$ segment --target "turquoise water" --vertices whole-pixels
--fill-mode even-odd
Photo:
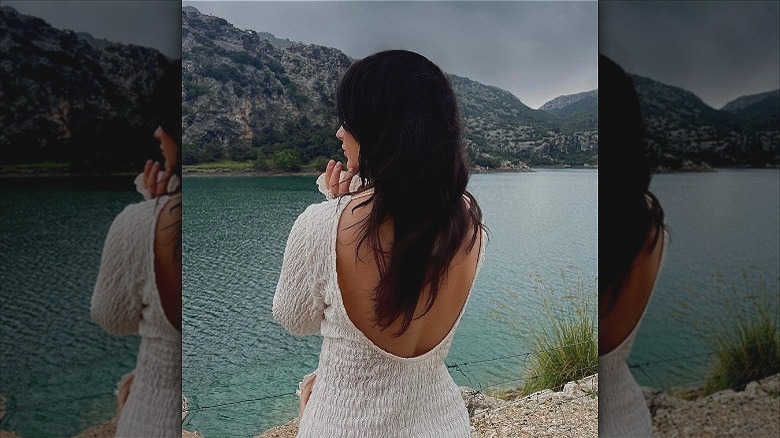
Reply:
[[[749,294],[761,294],[768,298],[774,312],[780,310],[780,291],[777,286],[780,275],[780,170],[735,170],[721,169],[713,173],[662,174],[654,177],[651,187],[665,209],[667,223],[672,231],[664,267],[634,345],[629,363],[645,365],[632,370],[640,384],[658,388],[681,387],[698,387],[704,384],[703,374],[710,363],[709,353],[713,348],[713,332],[727,326],[729,309],[745,303]]]
[[[9,411],[0,428],[17,431],[24,437],[69,436],[112,417],[115,409],[115,400],[112,391],[121,375],[134,368],[138,344],[138,337],[113,337],[91,321],[89,313],[90,298],[97,274],[105,235],[114,217],[129,203],[140,200],[130,177],[117,178],[85,179],[50,178],[0,180],[0,352],[0,391],[6,398]]]
[[[105,234],[114,217],[126,204],[140,200],[129,177],[108,179],[0,179],[0,392],[7,398],[10,410],[0,427],[18,431],[24,436],[68,436],[113,416],[113,388],[119,377],[134,366],[138,338],[110,336],[90,321],[88,310]],[[290,336],[270,319],[270,304],[289,227],[305,206],[322,199],[309,177],[237,178],[185,178],[184,390],[198,408],[292,392],[301,375],[316,367],[319,338]],[[743,271],[750,286],[764,282],[776,298],[780,261],[780,174],[777,170],[722,170],[709,174],[656,175],[652,187],[665,207],[672,234],[666,264],[629,362],[652,363],[634,371],[640,383],[661,387],[692,383],[707,364],[702,360],[679,359],[708,352],[707,336],[699,331],[701,320],[720,321],[725,311],[713,292],[718,286],[717,271],[741,288]],[[458,384],[485,387],[497,383],[515,384],[524,357],[476,362],[528,351],[527,339],[516,340],[508,323],[492,316],[499,302],[514,294],[521,332],[540,321],[533,316],[538,303],[531,276],[537,271],[551,286],[562,289],[561,268],[571,280],[578,273],[586,282],[596,277],[596,171],[551,170],[525,174],[475,174],[470,186],[480,202],[492,234],[486,260],[446,363],[471,363],[452,373]],[[284,396],[195,411],[190,415],[186,428],[202,430],[208,437],[250,436],[296,415],[295,397]]]
[[[286,394],[293,392],[302,375],[316,368],[321,339],[317,336],[299,337],[288,334],[272,320],[270,308],[286,239],[293,221],[309,204],[323,200],[311,177],[191,177],[184,180],[184,270],[183,389],[195,409],[184,423],[187,430],[199,430],[206,436],[251,436],[297,415],[297,398]],[[537,272],[548,285],[563,291],[562,269],[570,282],[579,274],[594,296],[597,256],[597,170],[546,170],[530,173],[473,175],[469,188],[481,204],[490,235],[485,261],[447,360],[447,364],[465,364],[452,374],[458,384],[479,387],[520,384],[518,378],[525,356],[503,359],[496,358],[524,353],[530,350],[530,338],[514,338],[512,324],[492,316],[498,301],[508,301],[517,309],[512,318],[519,332],[527,332],[538,323],[539,298],[534,290],[532,276]]]

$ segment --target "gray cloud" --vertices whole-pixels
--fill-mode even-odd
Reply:
[[[384,49],[399,48],[417,51],[427,56],[448,72],[506,89],[534,108],[558,96],[597,88],[596,56],[597,10],[595,2],[329,2],[184,2],[206,13],[223,17],[239,28],[270,32],[281,38],[338,48],[353,57],[360,58]],[[146,1],[3,1],[20,12],[40,17],[58,28],[89,32],[96,37],[157,48],[170,57],[180,57],[180,3],[175,1],[154,2]]]
[[[718,108],[737,97],[780,88],[780,3],[773,1],[747,2],[722,1],[718,2],[604,2],[599,4],[599,50],[629,71],[693,91],[709,105]]]
[[[508,90],[534,109],[560,95],[587,91],[597,87],[596,55],[597,45],[597,10],[595,2],[229,2],[183,2],[195,7],[203,13],[223,17],[238,28],[269,32],[280,38],[338,48],[350,56],[360,58],[385,49],[398,48],[416,51],[428,57],[446,71]]]
[[[21,13],[38,17],[43,19],[56,28],[72,30],[78,32],[87,32],[98,38],[156,48],[170,58],[181,58],[181,5],[179,1],[9,1],[3,1],[3,6],[10,6]]]

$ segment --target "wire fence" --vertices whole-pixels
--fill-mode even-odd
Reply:
[[[523,396],[521,388],[529,382],[542,377],[528,373],[529,361],[539,358],[541,352],[532,352],[475,359],[470,361],[445,363],[446,367],[455,380],[465,381],[465,387],[461,387],[461,394],[470,416],[474,432],[481,436],[561,436],[565,437],[596,436],[597,430],[598,402],[597,398],[598,390],[595,363],[587,368],[574,368],[567,370],[567,375],[586,377],[577,382],[555,388],[559,391],[546,390]],[[195,405],[187,408],[187,413],[216,409],[227,409],[237,404],[269,402],[273,399],[290,399],[283,402],[289,404],[289,413],[297,413],[298,399],[294,392],[287,392],[202,406]],[[478,377],[477,367],[490,366],[494,362],[515,370],[514,376],[496,381],[486,381]],[[296,425],[292,423],[289,427],[293,432]],[[189,424],[189,420],[185,420],[185,429]]]
[[[738,345],[739,355],[720,354],[713,351],[654,358],[650,360],[629,362],[628,366],[635,378],[642,383],[647,404],[653,418],[654,434],[661,436],[733,436],[780,437],[780,352],[777,348],[780,342],[777,338],[769,346],[766,342]],[[722,382],[726,389],[716,386],[715,382]]]
[[[584,427],[593,432],[590,436],[595,436],[597,426],[597,383],[594,377],[587,383],[573,386],[564,398],[562,391],[555,395],[550,391],[526,397],[519,397],[521,387],[527,382],[540,377],[521,373],[539,352],[526,352],[516,354],[482,358],[461,362],[444,363],[453,378],[466,382],[467,388],[462,389],[464,402],[477,429],[485,432],[500,426],[505,428],[515,421],[512,413],[516,411],[549,408],[557,411],[560,425],[539,419],[533,420],[534,415],[530,415],[527,423],[537,428],[556,430],[555,436],[583,436],[577,432]],[[199,405],[188,400],[183,405],[182,421],[186,427],[189,423],[189,414],[204,411],[228,409],[238,405],[270,403],[275,400],[282,400],[282,404],[288,404],[291,416],[297,412],[298,399],[294,391],[269,394],[263,394],[251,398],[232,400],[219,403]],[[46,402],[23,405],[7,404],[0,426],[4,425],[10,417],[23,412],[35,410],[39,411],[66,403],[71,403],[82,400],[104,398],[117,393],[112,390],[92,393],[81,396],[47,400]],[[499,362],[504,368],[514,368],[517,374],[510,378],[488,381],[481,379],[477,367],[488,367]],[[570,411],[580,410],[581,422],[572,422]],[[576,369],[572,371],[583,376],[596,370]],[[495,396],[507,397],[511,400],[501,400]],[[581,405],[587,405],[587,410],[582,410]],[[509,436],[502,434],[495,436]]]
[[[570,367],[562,377],[561,382],[572,381],[556,388],[526,394],[521,390],[535,380],[548,377],[529,372],[533,361],[544,357],[542,350],[515,354],[482,358],[461,362],[444,363],[451,375],[466,384],[462,389],[462,395],[470,416],[473,430],[477,436],[562,436],[567,437],[596,436],[598,428],[598,378],[593,367]],[[683,418],[674,414],[686,409],[680,400],[690,399],[692,403],[700,403],[706,383],[718,374],[704,372],[672,379],[663,371],[683,363],[689,368],[712,369],[716,354],[712,351],[629,362],[627,367],[644,386],[654,387],[656,391],[646,391],[649,407],[657,422],[662,422],[663,430],[687,430],[691,415]],[[730,408],[729,415],[705,416],[716,430],[731,426],[718,424],[718,420],[726,421],[731,418],[751,419],[762,409],[774,415],[774,422],[760,421],[760,427],[752,428],[750,421],[743,423],[753,436],[764,436],[765,431],[773,434],[780,429],[780,377],[757,385],[749,386],[747,391],[735,397],[758,397],[768,394],[767,403],[736,403]],[[229,409],[233,406],[254,403],[265,403],[279,399],[285,404],[289,403],[291,413],[297,410],[297,395],[291,391],[206,405],[183,406],[183,423],[187,414],[207,410]],[[7,404],[0,426],[6,423],[9,417],[21,412],[45,409],[50,406],[109,396],[114,391],[102,391],[75,397],[49,400],[45,402],[26,405]],[[518,370],[514,376],[496,381],[486,381],[478,377],[477,367],[490,366],[495,363]],[[727,403],[722,396],[719,400],[725,407]]]
[[[470,415],[473,435],[489,437],[546,436],[580,437],[597,435],[598,415],[598,381],[595,362],[584,366],[569,366],[562,369],[556,364],[544,363],[550,358],[549,351],[531,351],[525,353],[475,360],[467,362],[447,364],[447,368],[453,376],[460,375],[468,382],[469,388],[462,391],[465,404]],[[503,362],[512,361],[516,363],[516,376],[483,384],[471,369],[475,366],[498,361]],[[529,393],[542,380],[541,386],[549,386],[551,379],[560,382],[555,387]]]

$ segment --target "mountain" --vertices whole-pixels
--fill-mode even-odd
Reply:
[[[352,61],[337,49],[294,43],[286,47],[275,46],[267,34],[237,29],[221,18],[201,14],[196,8],[188,7],[182,10],[183,90],[183,137],[185,164],[214,161],[226,158],[242,161],[259,158],[259,162],[287,149],[305,163],[319,157],[330,157],[341,147],[334,135],[338,124],[335,112],[335,87],[340,76]]]
[[[722,110],[727,111],[735,115],[740,121],[744,130],[748,132],[769,131],[773,129],[777,130],[780,125],[780,90],[766,92],[752,95],[742,96],[728,103],[722,107]]]
[[[738,97],[724,105],[721,109],[732,112],[738,112],[740,111],[768,101],[773,102],[777,102],[780,98],[780,90],[775,90],[762,93]]]
[[[280,157],[295,158],[296,163],[288,168],[297,168],[308,163],[321,163],[342,153],[334,134],[338,123],[335,113],[335,88],[340,77],[354,60],[337,49],[279,39],[268,33],[237,29],[222,18],[201,14],[195,7],[182,8],[183,98],[184,155],[186,164],[215,161],[226,158],[242,161],[254,159],[259,168],[279,167]],[[597,158],[597,137],[595,121],[576,132],[564,132],[562,117],[529,108],[509,92],[462,77],[450,75],[460,106],[464,130],[464,140],[474,165],[489,168],[511,168],[521,166],[521,161],[533,164],[570,164],[595,163]]]
[[[598,115],[598,90],[596,89],[590,91],[569,95],[560,96],[542,105],[539,109],[555,115],[560,119],[561,126],[564,131],[573,132],[587,130],[597,125]]]
[[[682,168],[684,161],[696,161],[718,166],[763,166],[780,164],[780,127],[777,122],[777,99],[770,96],[758,99],[739,98],[732,106],[733,112],[725,109],[717,110],[707,105],[700,98],[690,91],[637,75],[631,75],[638,94],[645,124],[648,145],[660,168]]]
[[[464,139],[475,165],[491,168],[511,167],[519,161],[535,165],[554,164],[582,164],[588,162],[595,164],[597,157],[597,135],[595,121],[589,126],[577,132],[563,132],[561,118],[543,111],[534,110],[525,105],[516,97],[507,91],[454,75],[449,75],[458,99],[465,130]]]
[[[102,49],[106,48],[110,46],[115,43],[105,39],[96,38],[89,33],[85,32],[76,32],[76,35],[83,40],[93,47],[97,49]]]
[[[538,109],[551,112],[558,111],[562,111],[570,113],[579,111],[584,108],[593,106],[594,102],[596,105],[598,101],[598,89],[574,94],[559,96],[547,102]]]
[[[81,170],[96,171],[137,168],[152,151],[160,153],[152,136],[155,126],[149,101],[158,76],[169,63],[168,59],[156,50],[139,46],[111,43],[82,34],[56,29],[41,19],[21,14],[9,7],[1,7],[0,12],[0,45],[3,49],[3,61],[0,65],[0,136],[0,164],[50,161],[69,162]]]

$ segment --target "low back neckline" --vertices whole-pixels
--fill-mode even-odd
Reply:
[[[645,316],[649,307],[654,294],[665,262],[669,237],[667,232],[663,231],[663,238],[661,253],[659,260],[658,269],[656,273],[654,282],[649,296],[640,316],[631,330],[624,339],[609,351],[599,356],[599,358],[608,358],[614,355],[632,345],[634,339],[639,331],[639,327]]]
[[[347,322],[350,330],[354,331],[358,336],[362,340],[378,353],[392,360],[407,363],[412,363],[422,361],[436,354],[443,346],[449,344],[465,311],[484,258],[484,248],[485,236],[483,231],[481,237],[477,266],[469,288],[469,291],[454,323],[442,339],[434,346],[423,353],[413,356],[401,356],[386,350],[374,342],[361,330],[353,322],[346,309],[338,279],[338,273],[336,269],[336,249],[338,226],[344,210],[351,200],[356,199],[356,196],[346,195],[346,202],[339,202],[331,232],[329,236],[332,240],[329,244],[330,249],[329,254],[328,269],[332,274],[332,279],[335,289],[335,296],[339,311]],[[373,192],[373,188],[369,189]]]

